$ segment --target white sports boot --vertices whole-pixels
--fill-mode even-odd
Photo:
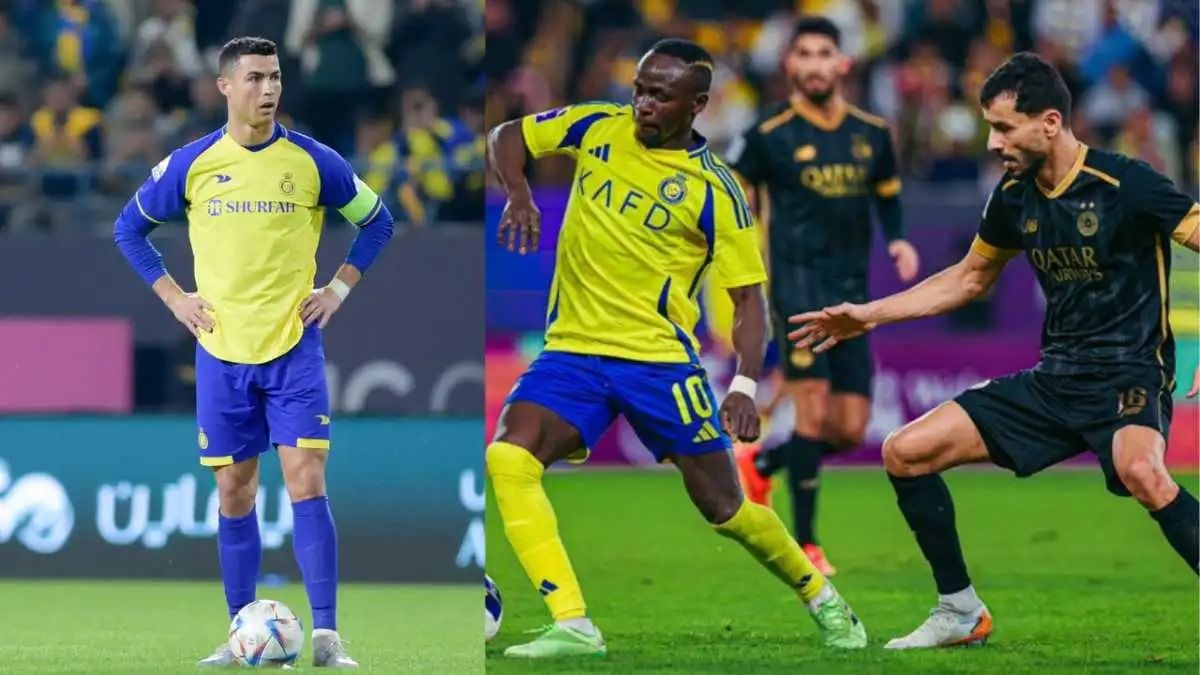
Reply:
[[[885,648],[894,650],[957,646],[985,645],[993,629],[992,616],[982,603],[976,610],[964,613],[939,603],[930,613],[929,617],[917,629],[905,636],[893,639],[886,644]]]
[[[335,631],[327,629],[315,629],[312,634],[313,664],[316,667],[347,668],[356,668],[360,665],[348,656],[344,648],[345,643]]]

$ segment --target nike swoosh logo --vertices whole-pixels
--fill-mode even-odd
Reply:
[[[222,174],[218,174],[215,176],[218,183],[226,183],[231,180],[231,176]]]
[[[316,415],[318,420],[321,425],[330,425],[330,416],[326,415]]]

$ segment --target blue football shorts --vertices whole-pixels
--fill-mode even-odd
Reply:
[[[551,410],[579,431],[586,449],[592,448],[619,415],[624,415],[640,439],[660,463],[676,455],[698,455],[731,448],[730,440],[721,428],[716,401],[703,368],[695,364],[640,362],[610,357],[550,351],[544,351],[520,378],[507,398],[506,403],[523,401],[537,404]]]
[[[306,328],[296,346],[282,356],[262,364],[242,364],[219,360],[197,344],[195,360],[199,460],[202,465],[216,467],[232,464],[251,458],[279,445],[313,449],[328,449],[331,418],[325,371],[325,358],[319,329],[314,325]]]

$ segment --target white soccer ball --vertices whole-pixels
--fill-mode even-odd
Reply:
[[[484,627],[485,641],[491,641],[499,631],[501,625],[503,610],[501,596],[497,587],[490,577],[485,575]]]
[[[304,642],[303,627],[298,617],[283,603],[271,600],[257,600],[243,607],[233,619],[230,628],[228,644],[238,665],[253,667],[279,667],[292,664],[299,658]]]

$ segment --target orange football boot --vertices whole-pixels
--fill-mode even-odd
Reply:
[[[761,474],[754,463],[762,449],[759,443],[745,444],[738,443],[735,448],[735,459],[741,485],[748,499],[753,502],[767,507],[771,507],[771,493],[773,486],[771,479]]]
[[[837,573],[837,568],[832,565],[827,559],[823,551],[822,547],[814,543],[802,544],[802,549],[808,558],[823,576],[830,577]]]

